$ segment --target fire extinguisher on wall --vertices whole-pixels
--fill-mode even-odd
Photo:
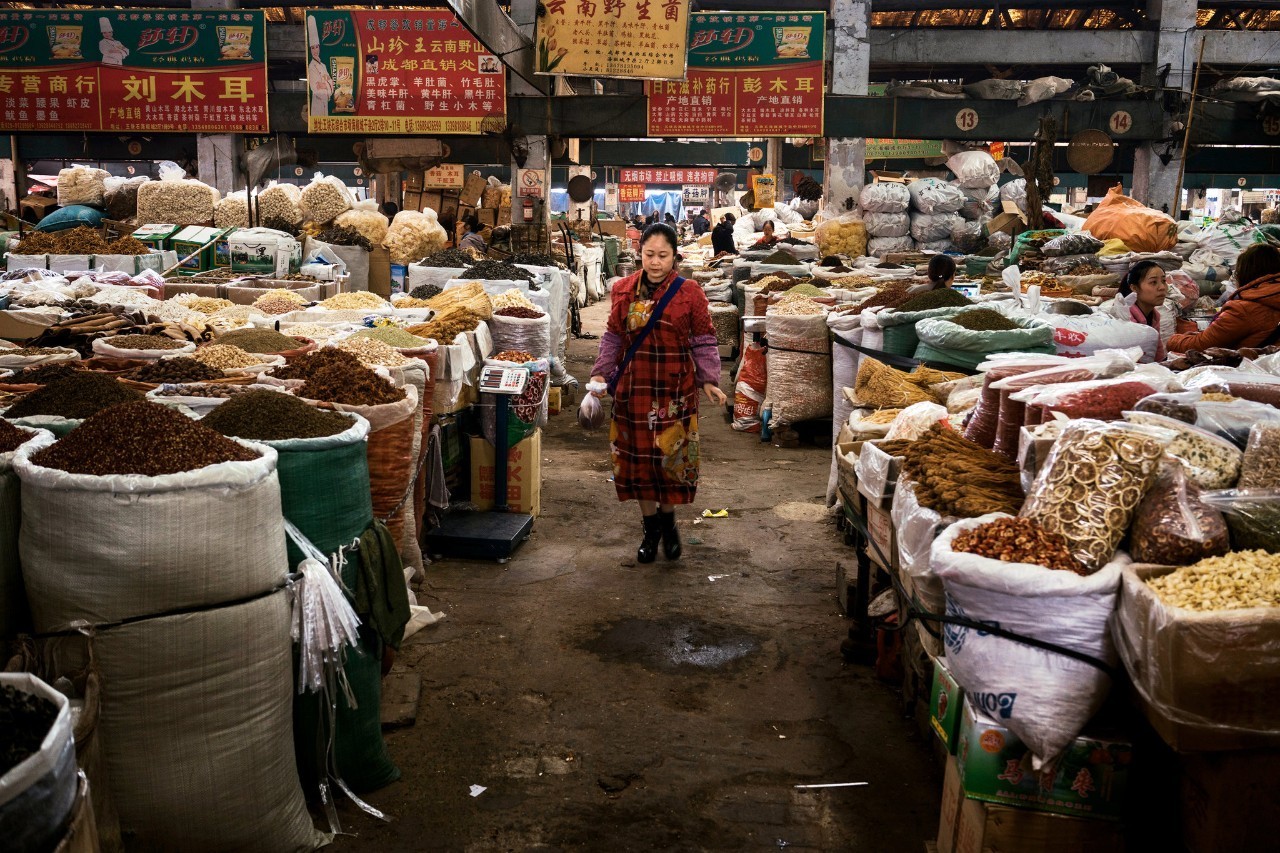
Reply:
[[[526,223],[532,223],[534,220],[534,198],[526,196],[522,201],[522,221]]]

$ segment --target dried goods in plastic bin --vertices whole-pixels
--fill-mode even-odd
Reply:
[[[1202,492],[1202,499],[1206,504],[1222,512],[1227,519],[1233,550],[1259,549],[1273,553],[1280,552],[1280,489],[1231,489]]]
[[[173,358],[160,359],[122,373],[120,377],[138,382],[160,384],[167,383],[196,382],[224,378],[223,371],[190,357],[181,356]]]
[[[111,406],[91,416],[65,437],[33,455],[30,460],[38,465],[74,473],[95,475],[130,474],[157,476],[182,472],[230,461],[247,461],[259,458],[258,452],[233,441],[170,408],[144,400]]]
[[[1162,427],[1174,432],[1175,436],[1166,449],[1167,454],[1179,460],[1185,469],[1188,477],[1201,487],[1207,489],[1224,489],[1235,485],[1239,477],[1242,459],[1242,452],[1231,443],[1212,434],[1180,421],[1149,413],[1129,412],[1125,417],[1132,422]]]
[[[1026,518],[999,518],[980,526],[962,532],[952,540],[951,547],[953,551],[970,553],[1004,562],[1033,564],[1056,570],[1063,570],[1083,575],[1088,573],[1080,561],[1071,553],[1066,540],[1061,534],[1050,531],[1034,521]]]
[[[223,434],[252,440],[273,441],[297,438],[314,438],[333,435],[343,432],[352,426],[351,419],[341,414],[316,408],[291,395],[265,390],[253,390],[235,396],[206,415],[200,423]]]
[[[1073,554],[1092,573],[1111,560],[1118,545],[1130,527],[1133,515],[1157,476],[1159,462],[1172,435],[1156,428],[1123,423],[1108,423],[1082,419],[1065,428],[1034,481],[1020,514],[1065,537]]]
[[[0,776],[4,775],[31,756],[39,751],[59,712],[58,706],[45,698],[9,685],[0,685]],[[23,439],[31,437],[26,432]]]
[[[1260,423],[1254,425],[1250,431],[1247,445],[1244,452],[1238,485],[1239,489],[1280,489],[1280,424]]]
[[[0,453],[8,453],[15,450],[32,437],[32,433],[28,432],[13,425],[6,420],[0,419]],[[0,731],[3,731],[3,726],[0,726]],[[1,776],[4,770],[0,769]]]
[[[1225,553],[1230,547],[1228,529],[1222,514],[1202,501],[1200,488],[1188,478],[1180,464],[1164,463],[1155,484],[1139,506],[1132,526],[1130,550],[1135,562],[1165,565],[1186,565],[1205,558]]]
[[[249,353],[266,354],[275,354],[292,351],[307,345],[307,341],[279,333],[271,329],[259,328],[232,330],[217,337],[216,343],[237,347]]]
[[[137,391],[122,385],[112,376],[88,371],[77,371],[66,377],[53,381],[23,398],[6,410],[3,416],[9,419],[36,416],[55,416],[73,419],[86,418],[103,409],[121,403],[141,400],[144,396]]]
[[[1280,556],[1258,550],[1247,550],[1211,557],[1161,576],[1147,579],[1146,583],[1166,605],[1197,611],[1217,611],[1233,609],[1280,607]]]

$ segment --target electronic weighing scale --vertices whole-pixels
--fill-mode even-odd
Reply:
[[[522,368],[483,367],[480,378],[479,392],[495,396],[496,415],[495,422],[494,507],[488,512],[473,511],[449,512],[441,519],[441,524],[426,535],[425,550],[433,559],[444,556],[468,559],[493,559],[504,564],[531,533],[534,518],[529,514],[510,512],[507,504],[508,494],[507,470],[508,458],[507,429],[511,397],[523,392],[530,373]]]

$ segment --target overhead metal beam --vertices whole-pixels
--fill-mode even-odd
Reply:
[[[1086,65],[1102,63],[1110,65],[1133,65],[1151,61],[1155,42],[1154,33],[1147,31],[1119,30],[1025,30],[959,29],[919,27],[910,29],[876,28],[871,31],[871,60],[873,65],[924,65],[942,68],[949,64],[980,65]]]

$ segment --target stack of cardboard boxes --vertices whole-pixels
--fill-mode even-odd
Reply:
[[[474,213],[485,228],[511,224],[510,205],[503,206],[503,189],[489,186],[485,178],[477,173],[463,174],[460,167],[443,166],[429,172],[409,172],[406,179],[403,208],[415,210],[434,210],[441,219],[458,219]]]

